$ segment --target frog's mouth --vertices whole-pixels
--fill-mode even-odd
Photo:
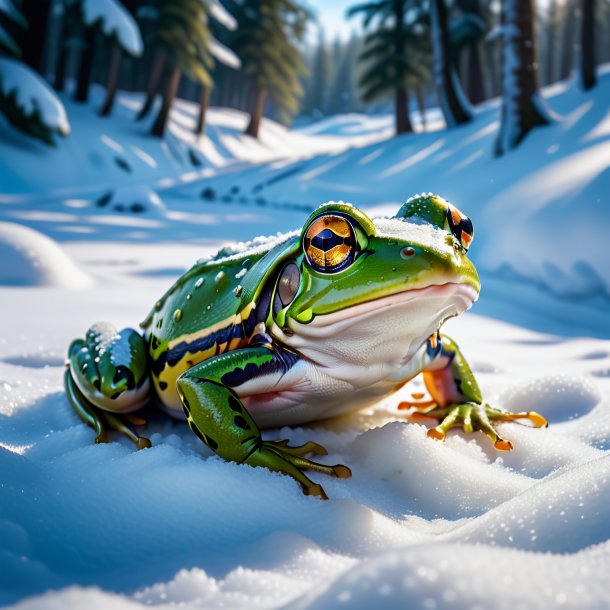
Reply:
[[[451,282],[443,284],[430,286],[418,289],[412,289],[378,298],[331,313],[316,316],[310,324],[318,329],[331,328],[336,331],[339,326],[346,325],[350,326],[372,316],[383,318],[385,313],[394,308],[402,308],[411,304],[421,305],[428,314],[429,319],[440,318],[433,331],[440,326],[449,318],[460,314],[469,309],[478,297],[478,291],[468,284]]]

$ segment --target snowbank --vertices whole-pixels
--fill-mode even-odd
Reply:
[[[24,226],[13,223],[0,222],[0,259],[2,263],[0,270],[0,285],[9,286],[53,286],[67,288],[85,288],[91,285],[91,279],[73,263],[56,242],[39,232]]]

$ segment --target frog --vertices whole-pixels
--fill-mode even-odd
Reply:
[[[495,423],[526,419],[536,427],[547,426],[546,418],[534,411],[513,413],[486,403],[472,370],[456,342],[440,330],[446,321],[467,311],[480,295],[480,278],[468,254],[474,233],[472,221],[444,198],[431,193],[410,197],[394,216],[374,218],[348,202],[327,202],[313,211],[300,230],[226,247],[196,263],[177,279],[154,305],[138,329],[128,328],[118,331],[110,323],[98,323],[69,345],[64,381],[68,401],[78,416],[95,431],[95,442],[108,442],[110,430],[127,436],[140,450],[151,446],[150,440],[135,431],[145,421],[135,413],[150,402],[187,424],[199,440],[223,459],[292,476],[306,494],[328,499],[323,486],[307,477],[308,470],[344,479],[353,475],[348,465],[317,462],[328,451],[314,440],[294,447],[286,440],[264,440],[261,430],[307,424],[366,409],[396,394],[410,381],[422,374],[429,401],[420,393],[398,403],[397,412],[406,409],[410,419],[427,418],[435,424],[426,431],[430,438],[442,442],[452,427],[485,434],[499,451],[513,450],[513,444],[498,433]]]

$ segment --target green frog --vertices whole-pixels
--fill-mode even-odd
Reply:
[[[485,403],[475,377],[456,343],[439,331],[445,321],[466,311],[479,296],[480,282],[474,266],[466,255],[474,234],[471,220],[439,196],[428,194],[411,197],[393,217],[372,219],[350,203],[328,202],[312,212],[301,230],[223,249],[214,256],[201,260],[184,273],[156,303],[137,331],[129,328],[118,332],[109,324],[99,323],[70,345],[64,383],[69,401],[79,417],[96,431],[95,442],[107,442],[109,428],[125,434],[141,449],[151,444],[132,427],[143,422],[132,413],[152,400],[170,415],[185,419],[194,434],[220,457],[239,463],[263,467],[292,476],[307,494],[327,498],[322,487],[305,476],[308,469],[342,478],[352,476],[349,467],[339,464],[331,466],[314,461],[311,454],[324,455],[327,451],[314,441],[296,447],[283,440],[262,440],[261,428],[298,425],[363,409],[394,393],[421,372],[430,400],[403,401],[398,407],[438,421],[427,435],[442,441],[450,428],[460,425],[467,432],[482,431],[498,450],[512,450],[513,445],[497,433],[492,422],[527,418],[536,426],[547,425],[544,417],[534,412],[510,413]]]

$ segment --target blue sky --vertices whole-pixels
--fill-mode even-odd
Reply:
[[[345,18],[346,11],[349,6],[360,3],[357,0],[306,0],[305,2],[317,13],[319,24],[325,29],[327,40],[332,40],[338,36],[344,39],[349,38],[351,30],[360,28],[360,19],[356,17],[348,21]]]

